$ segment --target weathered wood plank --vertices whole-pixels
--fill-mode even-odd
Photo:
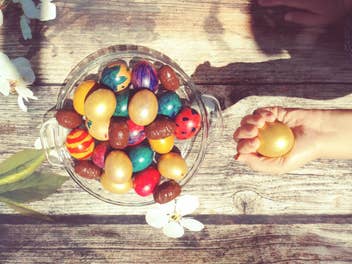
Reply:
[[[201,205],[197,213],[206,214],[266,214],[270,215],[291,214],[350,214],[352,210],[351,202],[352,196],[351,161],[323,160],[317,160],[294,172],[280,176],[253,172],[245,166],[234,161],[235,145],[232,141],[232,133],[238,125],[242,117],[260,106],[277,105],[296,107],[325,108],[352,108],[351,95],[344,97],[327,100],[311,100],[292,97],[251,96],[224,110],[224,131],[221,137],[213,138],[213,142],[208,148],[206,156],[197,174],[185,188],[185,192],[200,196]],[[51,107],[55,100],[55,96],[58,87],[47,87],[43,86],[38,93],[40,100],[36,102],[31,102],[32,113],[27,114],[14,110],[5,115],[0,116],[0,123],[4,133],[0,140],[2,151],[1,159],[20,149],[31,146],[38,134],[38,126],[47,107]],[[148,208],[128,208],[113,206],[99,201],[83,191],[72,181],[68,181],[59,192],[42,201],[30,204],[35,209],[52,215],[83,214],[111,215],[118,214],[144,214]],[[0,98],[6,102],[0,104],[0,112],[5,113],[10,104],[10,109],[16,109],[16,99],[12,97]],[[1,205],[0,212],[13,215],[13,211]],[[52,169],[60,173],[66,173],[61,169],[53,169],[47,163],[43,169]],[[332,94],[334,86],[328,86],[327,95]],[[299,91],[304,92],[306,86],[297,86]],[[320,89],[320,84],[306,89]],[[225,92],[232,88],[225,85]],[[20,123],[16,117],[21,113]],[[13,144],[13,138],[16,138],[16,145]],[[221,88],[215,87],[214,92]],[[268,88],[274,90],[276,86]],[[239,88],[235,85],[232,89]]]
[[[0,259],[1,263],[73,263],[186,263],[248,263],[350,263],[352,259],[352,228],[351,224],[341,225],[325,224],[303,225],[207,225],[205,230],[199,233],[186,232],[185,236],[180,239],[170,239],[162,235],[161,232],[145,225],[106,224],[102,225],[89,224],[79,225],[62,224],[50,225],[46,224],[36,225],[0,225]]]
[[[351,64],[343,50],[342,27],[326,32],[319,30],[302,31],[289,28],[281,29],[264,27],[262,22],[252,27],[254,19],[262,15],[262,11],[252,8],[249,0],[235,1],[226,0],[221,2],[213,1],[208,2],[190,1],[106,1],[58,1],[58,18],[53,22],[32,24],[35,37],[30,41],[22,41],[19,26],[19,12],[12,6],[5,11],[5,24],[1,28],[0,43],[2,50],[12,57],[25,55],[31,59],[40,82],[51,83],[62,83],[70,69],[86,56],[98,49],[115,44],[140,44],[160,51],[168,55],[181,65],[189,75],[193,74],[195,82],[216,84],[253,83],[351,82]]]

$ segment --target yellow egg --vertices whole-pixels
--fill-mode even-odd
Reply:
[[[132,163],[127,154],[126,154],[122,151],[120,151],[116,150],[109,153],[105,161],[105,173],[107,178],[111,181],[115,183],[123,183],[131,179],[133,170]]]
[[[171,151],[174,145],[174,135],[167,136],[169,137],[158,139],[148,139],[150,145],[152,149],[153,150],[158,153],[161,154],[165,154]]]
[[[106,120],[96,121],[94,121],[87,119],[85,123],[86,126],[90,135],[94,138],[101,141],[107,141],[109,138],[109,131],[110,119]]]
[[[106,190],[112,193],[119,194],[124,194],[131,190],[133,185],[132,178],[131,178],[125,182],[121,183],[116,183],[112,181],[107,177],[105,173],[103,173],[100,180],[102,187]]]
[[[179,154],[172,152],[169,153],[161,155],[158,162],[157,167],[161,175],[165,177],[166,178],[176,180],[180,180],[185,177],[185,176],[187,172],[187,165],[184,159]]]
[[[98,89],[88,96],[85,102],[84,107],[85,116],[89,119],[94,121],[105,120],[109,119],[113,114],[115,110],[116,106],[116,101],[115,94],[111,90],[105,89]]]
[[[88,80],[84,81],[75,89],[73,97],[73,106],[76,112],[77,112],[82,115],[85,115],[84,110],[84,105],[87,94],[94,88],[96,87],[96,81],[92,80]]]
[[[128,111],[130,119],[137,125],[144,126],[148,125],[153,122],[157,115],[158,111],[158,102],[157,98],[153,92],[147,89],[144,89],[137,92],[131,99],[128,107]]]
[[[260,141],[260,146],[257,150],[257,152],[264,156],[273,158],[282,156],[286,154],[291,150],[294,145],[295,140],[294,135],[291,129],[286,125],[280,122],[275,122],[271,123],[266,123],[264,127],[259,130],[258,137]]]

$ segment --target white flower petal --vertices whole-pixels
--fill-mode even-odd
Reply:
[[[53,3],[51,3],[51,0],[42,0],[38,7],[40,10],[40,19],[41,21],[45,21],[52,20],[56,18],[56,5]]]
[[[18,103],[19,107],[22,111],[27,112],[27,107],[24,103],[23,101],[23,97],[19,95],[18,98]]]
[[[0,91],[3,95],[8,96],[10,92],[10,85],[8,81],[2,78],[0,78]]]
[[[39,137],[35,140],[34,144],[34,148],[39,150],[42,149],[42,146],[40,138]]]
[[[0,11],[0,27],[3,23],[3,14],[1,10]]]
[[[176,205],[176,212],[183,216],[185,215],[192,214],[199,206],[199,201],[198,197],[191,195],[184,195],[177,198]]]
[[[148,211],[145,218],[147,223],[151,226],[157,228],[161,228],[165,226],[168,222],[168,217],[167,215],[162,213],[160,210],[153,208],[149,210]]]
[[[179,238],[183,236],[184,234],[184,229],[179,223],[172,221],[165,225],[163,229],[163,233],[167,236],[173,238]]]
[[[1,68],[0,75],[3,76],[1,77],[6,79],[15,81],[16,80],[20,80],[21,78],[21,76],[14,64],[12,62],[7,55],[2,52],[0,52],[0,70]]]
[[[184,227],[191,231],[196,231],[194,232],[201,231],[204,227],[204,225],[200,222],[197,220],[190,218],[183,218],[180,220],[180,224]]]
[[[26,17],[30,18],[31,19],[40,19],[40,10],[37,8],[32,0],[22,0],[18,1],[20,2],[24,13]]]
[[[175,211],[175,201],[173,200],[169,202],[164,204],[157,204],[155,205],[158,210],[159,210],[165,214],[173,214]]]
[[[31,99],[35,100],[39,99],[37,97],[33,95],[33,93],[29,88],[24,85],[20,83],[15,87],[16,92],[21,96],[28,102],[28,98]]]
[[[15,66],[18,71],[22,77],[26,84],[32,84],[35,80],[35,75],[33,71],[29,60],[23,57],[18,57],[20,58],[13,59],[12,62]]]

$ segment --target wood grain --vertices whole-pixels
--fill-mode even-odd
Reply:
[[[39,225],[0,225],[0,231],[3,235],[0,244],[0,263],[51,263],[55,262],[66,263],[186,263],[210,263],[336,263],[350,263],[352,252],[352,228],[350,224],[342,225],[326,224],[304,225],[207,225],[206,229],[199,233],[188,231],[182,239],[169,239],[162,235],[160,230],[154,230],[150,227],[143,225],[106,224],[102,225],[87,224],[81,225],[60,224],[52,225],[43,224]]]

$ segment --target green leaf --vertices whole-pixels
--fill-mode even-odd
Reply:
[[[42,163],[44,161],[45,157],[43,150],[27,149],[14,154],[10,157],[4,161],[0,165],[0,185],[13,183],[14,182],[19,181],[27,177],[33,173]]]
[[[34,172],[32,175],[21,181],[18,181],[11,184],[0,185],[0,194],[1,196],[12,200],[16,202],[30,202],[34,201],[41,200],[56,192],[58,188],[60,188],[63,183],[69,179],[68,177],[52,173]]]
[[[11,200],[0,196],[0,202],[2,202],[4,203],[11,208],[15,210],[23,215],[30,216],[43,220],[52,222],[54,221],[51,217],[47,216],[28,207],[24,205]]]

